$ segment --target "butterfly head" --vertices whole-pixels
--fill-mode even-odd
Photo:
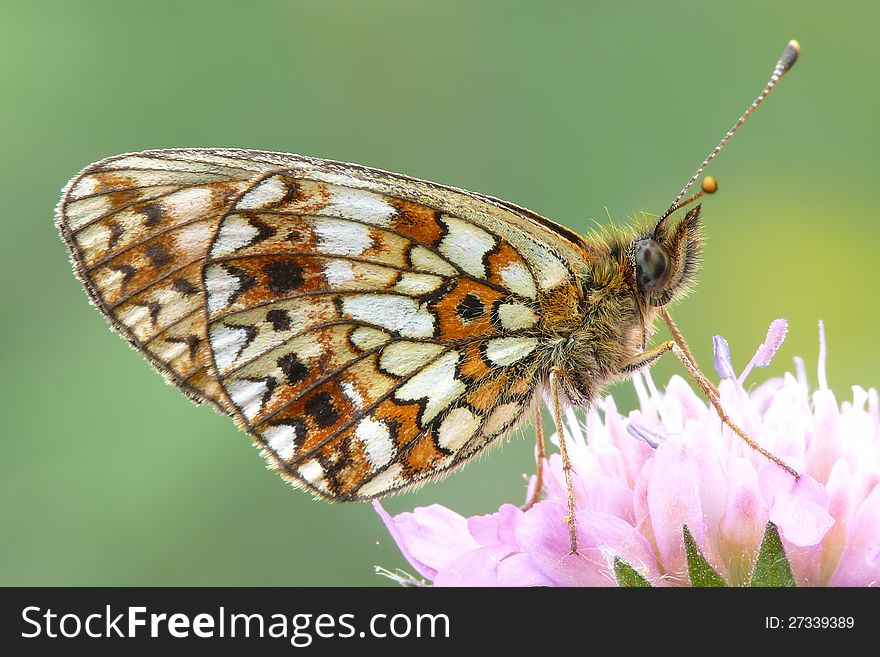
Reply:
[[[635,293],[645,307],[661,307],[678,298],[682,298],[689,290],[700,261],[702,246],[702,228],[700,220],[701,205],[692,208],[678,223],[673,224],[667,219],[660,220],[653,229],[633,240],[628,250],[628,262]]]

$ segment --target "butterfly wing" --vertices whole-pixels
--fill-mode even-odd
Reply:
[[[200,297],[187,307],[199,345],[196,351],[212,397],[255,439],[275,468],[287,479],[329,499],[361,500],[415,485],[455,468],[512,427],[520,418],[532,398],[549,353],[544,323],[576,311],[576,279],[587,267],[579,237],[547,220],[499,200],[365,167],[297,156],[248,151],[185,150],[148,152],[138,156],[170,171],[224,175],[229,170],[248,172],[229,179],[194,181],[204,200],[193,199],[189,221],[201,217],[214,229],[206,249],[202,238],[183,260],[192,260],[202,275],[194,284]],[[211,202],[205,190],[220,185],[235,187],[221,201]],[[160,288],[166,296],[171,275],[166,275]],[[114,289],[115,299],[134,296]],[[137,284],[137,295],[152,278]]]

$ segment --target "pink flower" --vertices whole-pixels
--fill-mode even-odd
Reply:
[[[559,454],[553,454],[545,465],[544,499],[526,512],[508,503],[490,515],[466,518],[438,504],[390,517],[377,501],[375,507],[406,558],[421,576],[439,586],[616,586],[615,563],[624,562],[651,585],[689,585],[690,581],[683,530],[686,526],[704,557],[724,581],[732,585],[748,585],[769,521],[777,527],[787,561],[797,586],[864,586],[880,583],[880,406],[877,391],[853,386],[853,399],[839,404],[826,382],[824,333],[820,322],[819,389],[810,393],[802,360],[796,359],[796,372],[747,389],[742,385],[753,367],[766,367],[784,339],[787,326],[783,319],[774,321],[766,339],[739,378],[735,375],[725,340],[715,338],[715,367],[721,377],[719,389],[725,409],[756,441],[794,467],[802,475],[798,481],[747,446],[721,422],[708,404],[679,375],[672,378],[661,395],[647,372],[634,378],[641,407],[622,417],[610,396],[600,401],[584,417],[568,410],[566,432],[575,474],[579,554],[569,555],[568,527],[564,521],[566,492]]]

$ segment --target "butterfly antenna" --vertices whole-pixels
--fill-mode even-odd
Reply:
[[[786,46],[775,67],[769,80],[761,92],[733,126],[727,132],[718,144],[703,161],[684,187],[661,217],[658,223],[659,227],[670,214],[687,203],[679,205],[679,203],[706,167],[718,154],[730,139],[745,122],[770,93],[782,77],[792,68],[800,53],[800,44],[795,40],[791,40]]]

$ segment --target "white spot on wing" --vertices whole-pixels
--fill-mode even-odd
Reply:
[[[513,262],[504,267],[500,272],[502,280],[508,290],[514,293],[527,298],[534,299],[538,298],[534,280],[531,274],[523,264],[519,262]]]
[[[295,440],[297,439],[295,427],[287,425],[280,425],[267,428],[263,433],[263,437],[267,442],[269,446],[282,460],[286,461],[290,459],[295,450]]]
[[[234,404],[239,408],[246,419],[250,420],[258,414],[262,407],[262,398],[268,389],[265,381],[233,380],[226,384],[227,391]]]
[[[346,260],[333,259],[326,262],[323,268],[323,274],[329,285],[340,287],[348,283],[353,282],[355,277],[351,262]]]
[[[228,306],[231,298],[240,285],[239,279],[231,274],[222,266],[209,266],[206,271],[205,279],[208,307],[210,312],[214,313]]]
[[[442,346],[437,344],[402,341],[397,341],[386,346],[380,353],[379,362],[380,368],[389,373],[399,376],[405,376],[424,364],[443,350]]]
[[[500,432],[509,427],[520,414],[521,408],[518,404],[512,403],[503,404],[495,408],[487,420],[484,429],[484,433],[491,436]]]
[[[365,497],[377,496],[389,490],[400,486],[403,480],[401,476],[402,470],[402,466],[399,462],[390,466],[384,471],[358,489],[358,495]]]
[[[322,491],[327,492],[327,485],[323,478],[324,472],[322,467],[319,462],[314,459],[310,459],[298,468],[298,473],[303,479]]]
[[[457,450],[473,436],[479,427],[480,419],[467,409],[459,407],[449,412],[443,420],[438,432],[438,442],[441,447],[453,451]]]
[[[513,302],[508,302],[498,306],[498,316],[503,327],[508,330],[516,330],[530,327],[537,323],[538,318],[534,311],[529,307],[519,303]]]
[[[126,326],[140,339],[144,339],[149,333],[151,322],[148,307],[141,305],[128,305],[118,312],[121,322]]]
[[[195,254],[203,254],[207,251],[207,246],[213,236],[214,224],[212,220],[201,221],[184,227],[174,232],[174,237],[175,249],[183,253]]]
[[[396,453],[395,447],[386,424],[371,417],[366,417],[358,423],[355,432],[357,439],[362,443],[366,456],[374,471],[387,465]]]
[[[80,200],[73,201],[66,204],[64,209],[66,218],[71,229],[76,230],[82,225],[89,221],[107,213],[113,207],[108,196],[98,196]]]
[[[168,343],[163,341],[163,343],[160,347],[155,348],[155,352],[164,360],[169,363],[175,361],[185,354],[188,354],[189,350],[189,346],[184,342],[180,342]]]
[[[426,294],[434,291],[442,284],[443,279],[437,276],[410,272],[405,272],[394,286],[394,290],[403,294],[418,296]]]
[[[460,358],[460,354],[454,351],[446,354],[433,363],[417,373],[406,383],[396,391],[395,397],[403,401],[413,401],[423,399],[427,400],[422,416],[422,426],[426,425],[455,400],[463,394],[466,389],[465,383],[456,378],[456,366]]]
[[[343,391],[346,396],[352,403],[356,410],[361,410],[364,406],[364,399],[353,383],[349,382],[343,382],[342,387]]]
[[[532,267],[535,273],[540,289],[545,290],[554,288],[571,280],[571,272],[552,251],[540,245],[529,243],[520,244],[521,253]]]
[[[359,327],[351,333],[351,342],[359,349],[363,351],[368,351],[385,343],[390,339],[390,335],[382,331],[368,327]]]
[[[218,324],[211,327],[210,332],[210,343],[213,351],[216,364],[221,373],[225,372],[237,359],[246,345],[248,332],[244,327],[229,326],[222,324]]]
[[[324,218],[313,219],[313,229],[318,238],[316,247],[319,252],[326,254],[355,256],[360,255],[372,246],[372,240],[369,227],[355,222]]]
[[[537,348],[537,339],[525,337],[505,337],[491,340],[486,344],[485,352],[487,357],[495,364],[501,366],[506,366],[518,361],[527,356]]]
[[[434,317],[425,303],[419,303],[414,299],[402,296],[373,294],[349,296],[343,298],[342,308],[344,314],[353,319],[370,323],[391,330],[395,330],[405,337],[432,337],[434,330]]]
[[[422,246],[417,246],[412,249],[410,253],[410,261],[414,269],[418,270],[432,272],[444,276],[453,276],[457,274],[456,269],[436,254]]]
[[[162,204],[164,211],[163,216],[173,217],[173,223],[182,223],[188,221],[194,221],[204,217],[206,209],[211,205],[212,193],[210,189],[197,187],[176,192],[163,197]]]
[[[275,204],[281,201],[287,192],[284,182],[279,175],[274,175],[266,179],[242,196],[237,203],[236,207],[242,209],[256,209]]]
[[[472,224],[453,217],[443,215],[441,219],[447,226],[447,232],[440,244],[439,249],[441,253],[467,273],[477,277],[484,277],[488,274],[482,257],[495,246],[496,240],[492,235]]]
[[[389,204],[379,195],[361,190],[344,187],[328,186],[330,198],[326,207],[321,210],[321,214],[353,219],[362,222],[379,226],[387,227],[391,219],[396,213],[395,208]]]
[[[258,234],[258,230],[245,218],[239,215],[229,215],[222,223],[218,234],[211,251],[211,255],[215,257],[227,255],[250,243]]]
[[[69,193],[71,198],[76,198],[92,194],[96,191],[98,184],[98,179],[93,176],[89,175],[81,178]]]
[[[98,222],[87,227],[76,236],[76,241],[78,245],[83,252],[85,259],[89,260],[109,248],[110,242],[112,235],[111,230],[100,222]]]

